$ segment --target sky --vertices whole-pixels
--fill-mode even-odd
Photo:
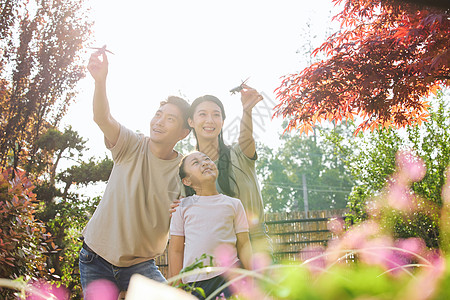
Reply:
[[[112,115],[121,123],[130,129],[148,134],[150,121],[160,102],[170,95],[182,96],[190,102],[202,95],[209,94],[217,96],[224,104],[227,116],[224,126],[224,138],[229,143],[237,141],[238,128],[241,112],[240,95],[230,95],[229,90],[240,84],[242,80],[249,78],[247,84],[258,90],[266,98],[253,109],[255,140],[274,148],[279,144],[279,135],[282,131],[281,119],[272,119],[272,108],[278,103],[274,91],[281,83],[282,76],[299,71],[306,67],[308,58],[303,53],[309,35],[314,48],[324,42],[331,26],[338,28],[336,22],[331,23],[331,18],[339,11],[330,0],[303,1],[299,0],[263,1],[222,1],[208,0],[145,1],[131,0],[125,1],[91,0],[92,9],[91,13],[94,24],[92,36],[92,46],[99,47],[105,45],[115,54],[108,56],[109,66],[107,90]],[[78,88],[79,93],[62,122],[62,127],[69,125],[88,141],[88,156],[104,157],[108,153],[103,144],[103,135],[92,119],[92,100],[94,81],[88,72],[86,78],[80,81]],[[88,48],[84,57],[87,61],[91,52]]]

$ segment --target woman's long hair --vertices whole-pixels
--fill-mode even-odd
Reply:
[[[223,193],[231,197],[235,197],[236,193],[232,190],[230,180],[237,184],[231,175],[231,167],[232,163],[231,161],[230,146],[225,145],[223,138],[223,131],[222,129],[218,136],[219,152],[219,157],[217,167],[219,171],[219,175],[217,181]],[[189,116],[192,120],[197,106],[202,103],[208,101],[212,102],[218,105],[221,111],[223,121],[226,117],[224,107],[221,101],[217,97],[210,95],[204,95],[194,100],[190,107]],[[196,150],[201,152],[203,150],[199,147],[197,135],[194,128],[193,130],[196,141]]]

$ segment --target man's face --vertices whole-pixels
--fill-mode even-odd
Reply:
[[[182,113],[176,105],[169,103],[160,106],[150,123],[150,139],[154,142],[159,144],[163,144],[174,145],[180,140],[184,138],[188,134],[189,130],[183,127],[184,122]]]

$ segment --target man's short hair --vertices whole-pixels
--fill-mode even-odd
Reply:
[[[192,130],[191,129],[188,123],[190,105],[187,101],[180,97],[176,96],[170,96],[165,100],[160,102],[160,107],[170,103],[171,104],[175,105],[178,107],[182,114],[183,120],[183,127],[187,129]]]

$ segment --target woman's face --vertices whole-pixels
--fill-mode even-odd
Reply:
[[[196,131],[197,138],[208,139],[217,138],[222,129],[223,125],[223,120],[222,113],[220,107],[215,103],[210,101],[206,101],[199,104],[196,108],[192,117],[188,119],[189,125]]]

